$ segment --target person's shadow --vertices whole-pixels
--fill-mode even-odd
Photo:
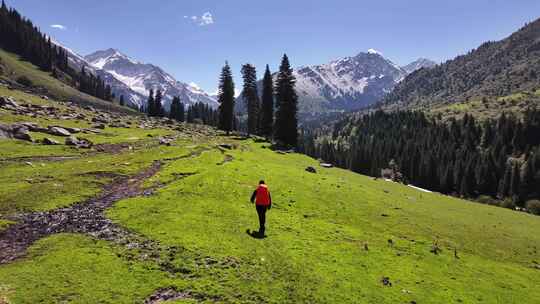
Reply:
[[[258,239],[262,239],[266,238],[266,235],[262,234],[258,231],[251,231],[249,228],[248,230],[247,228],[246,233],[253,238]]]

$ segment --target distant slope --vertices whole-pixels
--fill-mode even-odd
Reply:
[[[540,85],[540,35],[540,18],[522,28],[507,38],[496,42],[487,42],[465,55],[459,56],[431,69],[421,69],[406,77],[384,100],[384,104],[409,106],[413,104],[431,104],[461,102],[472,98],[486,96],[502,96],[523,91],[532,91]]]
[[[429,59],[424,58],[420,58],[402,67],[400,67],[404,70],[409,74],[414,72],[422,68],[430,68],[435,67],[437,63]]]
[[[53,77],[49,73],[45,72],[28,62],[20,60],[19,56],[0,49],[0,78],[9,83],[14,83],[19,76],[24,76],[31,80],[33,86],[27,89],[39,94],[48,95],[62,101],[70,101],[80,104],[84,104],[96,107],[115,111],[136,113],[130,109],[97,98],[81,92]]]

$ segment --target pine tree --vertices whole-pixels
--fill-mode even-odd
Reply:
[[[120,99],[119,103],[122,107],[123,106],[125,105],[124,96],[125,95],[120,95]]]
[[[162,94],[161,90],[158,89],[155,96],[154,101],[154,112],[153,116],[160,116],[158,117],[164,116],[164,110],[162,104]]]
[[[185,121],[185,105],[179,100],[178,112],[178,116],[177,120],[183,122]]]
[[[219,108],[219,129],[226,131],[227,135],[233,130],[234,110],[235,97],[234,96],[234,84],[231,70],[229,65],[226,61],[226,63],[222,70],[220,77],[219,92],[218,101],[220,105]]]
[[[153,89],[150,89],[149,92],[148,100],[147,101],[146,112],[148,115],[149,116],[153,116],[155,112],[155,108],[154,93]]]
[[[257,89],[257,83],[256,70],[254,66],[250,64],[246,64],[242,66],[241,72],[243,77],[243,92],[242,96],[246,105],[248,116],[248,123],[247,131],[248,135],[251,134],[258,134],[259,114],[259,99]]]
[[[260,132],[262,136],[268,137],[272,136],[273,125],[274,107],[273,79],[268,65],[266,65],[266,69],[263,80],[262,97],[261,119],[261,123]]]
[[[172,101],[171,104],[170,108],[169,115],[168,117],[171,119],[175,119],[176,121],[176,117],[178,110],[178,105],[179,101],[178,97],[174,96]]]
[[[175,96],[172,101],[169,116],[169,118],[179,121],[183,121],[184,119],[184,106],[181,102],[179,97]]]
[[[276,109],[275,130],[275,138],[287,146],[296,147],[298,135],[297,108],[298,97],[295,91],[295,80],[287,55],[285,54],[282,59],[275,89],[277,111]]]

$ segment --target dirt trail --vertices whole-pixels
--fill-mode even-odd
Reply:
[[[38,212],[14,216],[8,219],[16,222],[16,224],[10,225],[7,229],[0,232],[0,264],[8,263],[24,255],[28,247],[39,239],[57,233],[86,233],[101,239],[118,241],[123,238],[126,242],[135,237],[129,231],[115,224],[104,216],[104,211],[118,201],[122,199],[133,197],[143,194],[144,190],[141,186],[142,182],[156,174],[163,163],[156,160],[152,165],[134,176],[118,178],[104,188],[101,194],[88,200],[69,207],[57,209],[47,212]]]

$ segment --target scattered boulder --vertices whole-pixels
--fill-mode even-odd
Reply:
[[[101,123],[106,124],[110,123],[110,119],[107,117],[103,115],[99,116],[97,116],[93,117],[91,121],[95,123]]]
[[[82,138],[77,138],[76,136],[72,135],[71,136],[66,138],[65,140],[65,144],[70,146],[74,146],[78,148],[91,148],[93,145],[93,143],[89,140]]]
[[[78,146],[76,145],[80,142],[79,141],[76,136],[72,135],[68,137],[65,140],[65,144],[67,145],[74,146]]]
[[[315,167],[309,166],[304,170],[311,173],[317,173],[316,169],[314,168]]]
[[[50,126],[47,133],[48,133],[52,135],[60,136],[64,136],[66,137],[71,135],[71,133],[65,129],[60,127],[54,126]]]
[[[95,124],[97,125],[93,125],[92,128],[97,129],[105,129],[106,125],[105,127],[105,124]]]
[[[26,128],[30,131],[39,132],[40,128],[41,129],[37,123],[31,122],[22,122],[20,123],[15,124],[17,125],[24,126]]]
[[[217,145],[222,148],[230,150],[234,148],[233,147],[231,144],[222,143],[222,144]]]
[[[57,141],[53,139],[46,137],[42,140],[42,143],[45,145],[58,145],[61,144]]]
[[[129,128],[129,125],[126,124],[122,122],[114,122],[110,124],[109,123],[109,127],[116,128]]]
[[[12,136],[12,130],[11,126],[7,125],[0,124],[0,138],[11,138]]]
[[[332,164],[328,163],[320,163],[320,166],[324,168],[332,168],[333,166]]]
[[[383,277],[381,278],[381,282],[384,286],[388,286],[391,287],[392,285],[392,284],[389,277]]]
[[[81,129],[79,128],[65,127],[63,128],[72,134],[80,133],[81,131]]]
[[[32,142],[33,140],[30,135],[28,129],[24,127],[19,128],[15,129],[14,130],[13,137],[17,139],[28,141]]]
[[[10,109],[15,109],[19,108],[19,105],[14,101],[13,97],[6,97],[0,96],[0,107],[2,107]]]
[[[31,142],[33,141],[30,134],[28,129],[25,125],[21,124],[5,125],[0,124],[0,138],[12,138],[29,141]]]
[[[160,145],[164,145],[171,146],[171,144],[172,140],[167,138],[162,138],[164,137],[160,138],[159,139],[159,143]]]
[[[439,246],[437,241],[435,241],[432,245],[430,252],[436,255],[438,255],[442,250]]]

